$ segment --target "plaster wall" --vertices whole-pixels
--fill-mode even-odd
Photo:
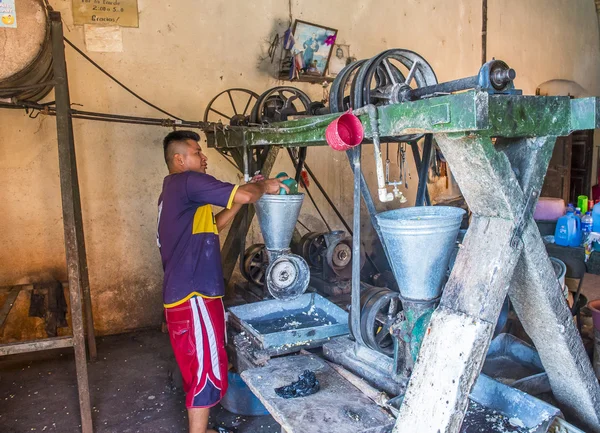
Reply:
[[[74,120],[74,128],[90,279],[97,333],[108,334],[160,324],[162,269],[155,240],[156,202],[166,170],[162,157],[161,141],[168,129]],[[239,1],[193,0],[163,1],[139,0],[140,27],[123,29],[123,53],[90,53],[91,57],[140,94],[170,112],[189,120],[201,119],[207,102],[220,91],[234,87],[245,87],[260,93],[280,83],[272,77],[275,64],[266,58],[269,43],[276,32],[283,33],[289,20],[288,2],[283,0]],[[0,286],[33,281],[49,274],[66,279],[56,143],[54,118],[41,116],[32,121],[21,111],[0,111],[0,240]],[[480,65],[481,0],[401,0],[292,0],[292,17],[339,29],[338,42],[350,44],[351,55],[363,59],[390,48],[403,47],[417,52],[429,61],[441,82],[476,74]],[[503,59],[518,71],[517,85],[532,95],[537,85],[552,78],[573,79],[598,96],[600,68],[598,25],[592,0],[509,0],[489,0],[488,55]],[[119,88],[69,48],[66,49],[72,102],[84,105],[82,109],[123,114],[164,117]],[[346,156],[324,148],[310,149],[307,161],[350,224],[352,215],[352,179]],[[27,318],[27,297],[21,295],[0,337],[0,342],[44,336],[40,319]],[[52,5],[63,13],[66,37],[83,49],[83,28],[72,24],[70,0],[52,0]],[[207,150],[211,174],[231,182],[239,182],[239,174],[213,150]],[[308,200],[299,219],[314,231],[326,229]],[[317,203],[333,229],[343,228],[320,194],[313,188]],[[368,181],[375,187],[373,156],[368,146],[363,153],[364,168]],[[415,198],[416,170],[408,153],[412,180],[406,193],[409,206]],[[324,91],[319,85],[297,84],[315,100],[321,99]],[[292,169],[285,152],[280,153],[274,172]],[[367,219],[363,218],[363,235],[367,243],[374,238]],[[255,223],[249,234],[248,243],[261,240]],[[378,204],[378,210],[396,208],[399,203]],[[455,193],[438,184],[439,194]]]

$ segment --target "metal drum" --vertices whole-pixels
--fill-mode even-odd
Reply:
[[[52,60],[52,52],[50,32],[50,24],[45,7],[42,0],[15,0],[15,6],[17,13],[17,28],[0,27],[0,40],[3,48],[0,54],[0,99],[6,99],[13,98],[37,102],[48,94],[52,90],[52,85],[31,88],[24,90],[11,91],[5,90],[19,87],[30,86],[53,79]]]

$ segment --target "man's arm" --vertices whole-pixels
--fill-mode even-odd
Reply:
[[[239,211],[243,205],[239,203],[234,203],[230,209],[224,209],[216,214],[215,218],[217,229],[219,232],[232,221],[234,217]]]
[[[233,204],[230,209],[225,209],[218,213],[215,217],[218,232],[224,227],[231,222],[234,217],[244,204],[254,203],[260,199],[265,193],[270,194],[277,194],[280,188],[283,188],[289,192],[289,188],[281,181],[287,179],[287,178],[280,178],[264,180],[258,182],[246,184],[238,187],[233,200]]]

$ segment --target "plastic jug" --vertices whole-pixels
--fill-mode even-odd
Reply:
[[[575,217],[572,211],[568,211],[566,215],[563,216],[558,219],[555,231],[555,244],[562,246],[569,246],[570,242],[574,236],[576,232],[577,227]]]
[[[571,237],[570,236],[569,245],[571,247],[577,247],[581,245],[582,241],[581,218],[581,211],[578,206],[574,215],[570,214],[575,223],[575,230]]]

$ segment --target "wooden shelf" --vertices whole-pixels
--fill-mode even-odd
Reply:
[[[285,81],[296,82],[306,82],[314,84],[320,84],[324,82],[333,82],[335,77],[324,76],[300,75],[298,79],[289,80],[289,72],[282,72],[278,75],[279,80]]]

